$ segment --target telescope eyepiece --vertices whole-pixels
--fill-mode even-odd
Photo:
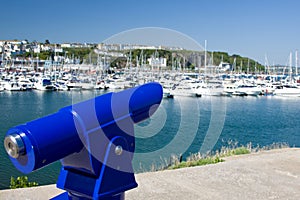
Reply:
[[[20,135],[16,134],[10,134],[12,135],[7,135],[4,140],[4,146],[6,151],[10,157],[17,159],[20,155],[24,155],[26,153],[24,144],[22,139]]]

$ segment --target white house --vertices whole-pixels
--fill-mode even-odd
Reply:
[[[150,57],[152,58],[148,58],[147,60],[150,66],[157,67],[166,67],[167,65],[167,59],[165,58],[160,58]]]

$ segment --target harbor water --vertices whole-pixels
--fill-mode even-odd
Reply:
[[[223,146],[227,146],[229,141],[236,141],[240,145],[246,145],[250,143],[254,146],[263,146],[270,145],[274,143],[286,143],[292,146],[300,147],[300,109],[299,105],[300,101],[299,97],[289,98],[270,96],[250,97],[203,97],[199,98],[185,97],[176,97],[173,99],[163,99],[161,105],[155,114],[150,119],[135,126],[136,146],[136,152],[134,158],[134,167],[136,172],[146,171],[151,169],[154,166],[158,168],[162,165],[167,164],[171,155],[181,155],[185,158],[192,153],[200,152],[204,153],[211,150],[218,150]],[[104,92],[99,90],[95,91],[75,91],[53,92],[34,91],[16,92],[11,92],[5,91],[0,93],[0,142],[3,142],[6,131],[10,128],[16,125],[39,118],[57,111],[62,107],[103,94]],[[11,176],[15,177],[24,175],[17,171],[10,161],[4,149],[3,144],[0,144],[0,189],[4,189],[9,187]],[[56,182],[61,166],[59,161],[32,173],[27,175],[30,181],[38,182],[40,185],[54,183]]]

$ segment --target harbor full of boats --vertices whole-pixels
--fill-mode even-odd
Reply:
[[[285,96],[300,97],[300,80],[299,76],[278,75],[255,75],[227,73],[215,75],[210,74],[188,73],[172,71],[138,71],[124,69],[124,70],[111,73],[106,73],[70,71],[46,71],[42,72],[28,71],[16,71],[0,70],[0,91],[26,91],[30,90],[53,91],[69,91],[74,90],[78,91],[85,90],[120,90],[140,85],[149,82],[159,82],[163,87],[164,97],[169,98],[180,96],[200,97],[203,96],[247,96],[270,95]]]

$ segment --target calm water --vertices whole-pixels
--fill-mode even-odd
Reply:
[[[134,159],[134,167],[137,172],[141,171],[148,170],[152,164],[157,166],[166,162],[172,154],[187,156],[191,153],[199,152],[205,152],[209,150],[215,150],[227,145],[228,141],[232,140],[237,141],[242,145],[249,143],[261,146],[269,145],[275,142],[285,142],[292,146],[300,147],[300,120],[299,116],[300,110],[299,104],[300,98],[258,97],[228,97],[176,98],[172,99],[164,99],[155,115],[150,119],[135,126],[136,146],[136,151]],[[8,188],[11,176],[21,176],[22,174],[17,171],[8,158],[2,145],[5,133],[11,127],[55,112],[60,108],[82,100],[94,97],[101,94],[101,91],[63,92],[49,92],[32,91],[28,92],[0,92],[0,154],[1,158],[0,165],[0,189]],[[59,173],[60,167],[60,162],[55,163],[28,175],[30,181],[35,181],[41,184],[55,183]]]

